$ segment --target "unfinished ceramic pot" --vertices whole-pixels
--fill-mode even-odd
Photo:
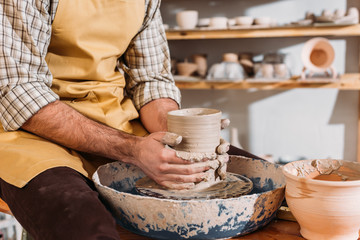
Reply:
[[[195,73],[197,69],[197,65],[196,63],[184,62],[180,62],[176,64],[176,67],[179,75],[182,76],[190,76]]]
[[[136,167],[119,162],[110,163],[99,168],[93,176],[96,187],[119,224],[134,233],[157,239],[170,239],[174,240],[181,239],[223,239],[252,232],[268,224],[274,217],[284,197],[284,179],[280,167],[267,161],[231,156],[227,171],[249,177],[254,185],[252,192],[246,195],[235,198],[202,200],[171,200],[139,195],[135,189],[135,182],[144,177],[144,173]]]
[[[168,113],[167,124],[169,133],[170,132],[178,134],[182,136],[182,140],[180,144],[174,147],[175,150],[188,152],[199,153],[215,153],[217,147],[220,143],[221,118],[222,114],[221,111],[215,109],[199,108],[190,108],[186,109],[171,111]]]
[[[357,240],[359,236],[360,220],[360,207],[359,203],[360,195],[360,163],[339,160],[325,159],[320,160],[302,160],[286,164],[282,170],[286,178],[286,200],[293,215],[299,223],[301,228],[300,232],[305,239],[316,240]]]

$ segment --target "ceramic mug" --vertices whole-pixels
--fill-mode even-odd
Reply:
[[[215,153],[216,149],[220,142],[221,118],[222,113],[218,110],[214,109],[202,108],[189,108],[186,109],[171,111],[167,114],[167,121],[168,131],[174,133],[181,135],[183,139],[180,144],[174,147],[176,150],[189,152],[200,153]]]
[[[181,29],[191,29],[195,28],[198,22],[198,11],[192,10],[185,10],[187,11],[182,11],[177,13],[176,16],[176,21],[178,25]]]

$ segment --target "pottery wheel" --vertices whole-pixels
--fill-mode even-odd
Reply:
[[[140,194],[158,198],[179,200],[204,199],[218,199],[235,198],[248,193],[252,190],[253,184],[251,180],[241,175],[236,174],[232,173],[227,173],[226,179],[211,186],[207,188],[200,189],[180,190],[167,189],[167,188],[161,186],[148,177],[145,177],[137,181],[135,187]]]

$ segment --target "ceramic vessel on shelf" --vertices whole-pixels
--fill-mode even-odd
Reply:
[[[194,63],[197,64],[197,72],[200,77],[205,77],[207,72],[207,55],[205,54],[194,54],[192,57]]]
[[[359,202],[360,196],[360,163],[328,159],[317,159],[315,160],[304,160],[292,162],[285,165],[283,170],[286,180],[286,201],[292,213],[300,225],[302,236],[310,240],[357,240],[359,236],[360,218],[360,206]]]
[[[180,200],[162,199],[140,195],[135,190],[135,182],[146,175],[139,168],[119,162],[114,162],[100,167],[92,177],[102,198],[106,201],[118,223],[123,227],[135,233],[156,239],[170,239],[174,240],[187,239],[205,240],[210,239],[227,239],[234,236],[247,234],[263,227],[272,220],[284,197],[284,178],[279,166],[263,160],[252,159],[235,156],[230,156],[227,172],[243,175],[251,179],[254,184],[253,191],[249,194],[234,198],[201,200],[194,199],[188,200]]]
[[[283,53],[280,53],[277,52],[273,53],[268,53],[264,55],[264,58],[261,64],[256,64],[255,74],[255,78],[260,79],[264,79],[262,78],[269,79],[280,80],[287,79],[291,76],[289,68],[287,64],[287,55]]]
[[[240,16],[235,18],[236,22],[237,25],[242,26],[251,26],[253,24],[254,20],[254,18],[250,16]]]
[[[176,21],[178,25],[181,29],[191,29],[195,28],[198,22],[198,11],[192,10],[185,10],[187,11],[182,11],[177,13],[176,16]]]
[[[273,22],[271,18],[269,17],[258,17],[254,19],[254,24],[257,25],[270,26]]]
[[[225,29],[227,28],[227,24],[228,18],[226,17],[212,17],[210,20],[210,22],[209,27],[217,29]]]
[[[179,75],[184,76],[190,76],[195,73],[197,69],[197,65],[196,63],[186,62],[180,62],[176,64],[177,70]]]
[[[318,38],[313,38],[307,41],[304,45],[302,49],[301,56],[302,62],[304,66],[304,70],[302,72],[302,79],[306,79],[306,71],[310,71],[309,76],[310,77],[317,73],[329,75],[329,70],[331,76],[336,79],[337,74],[332,64],[335,57],[335,53],[334,49],[328,39],[320,37],[316,37]]]
[[[200,27],[208,27],[210,24],[210,18],[201,18],[198,20],[198,24],[196,24]]]
[[[274,78],[274,68],[273,64],[267,63],[263,63],[265,64],[261,64],[260,68],[261,76],[264,78]]]
[[[247,77],[248,75],[249,77],[254,75],[254,67],[253,54],[249,53],[240,53],[239,56],[239,62],[243,68],[246,73]]]
[[[228,27],[231,27],[236,25],[236,19],[235,18],[232,18],[228,19],[227,23]]]
[[[225,53],[223,56],[223,61],[220,63],[213,64],[209,71],[207,78],[209,80],[241,80],[245,78],[246,76],[245,72],[243,68],[238,61],[238,55],[234,53]]]

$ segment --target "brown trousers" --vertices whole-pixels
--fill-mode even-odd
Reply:
[[[19,222],[30,234],[34,239],[39,240],[114,240],[120,238],[115,226],[115,222],[113,218],[99,199],[99,196],[95,189],[94,184],[88,179],[73,169],[66,167],[56,167],[43,172],[31,180],[27,185],[22,188],[18,188],[0,179],[0,195],[8,204],[13,214]]]
[[[39,240],[107,240],[121,239],[116,229],[115,222],[110,213],[102,203],[92,181],[82,175],[73,169],[66,167],[56,167],[43,172],[31,180],[27,185],[22,188],[18,188],[0,179],[0,197],[7,202],[12,212],[21,225],[27,230],[34,239]],[[253,158],[258,158],[258,157],[240,149],[230,146],[229,155],[238,155]]]

